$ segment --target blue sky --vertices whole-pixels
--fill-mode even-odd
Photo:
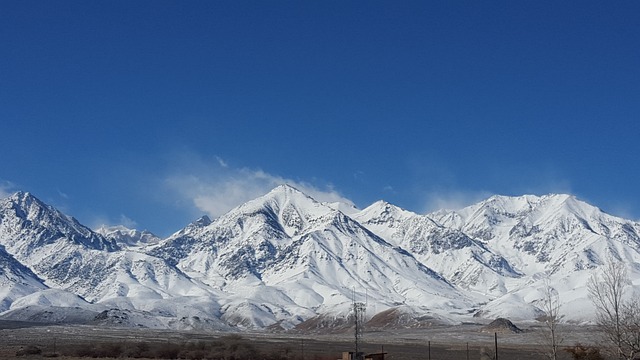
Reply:
[[[466,205],[491,195],[571,193],[613,214],[640,219],[639,153],[640,117],[640,2],[634,1],[270,1],[1,1],[0,6],[0,155],[0,196],[19,190],[28,191],[90,226],[121,223],[167,235],[206,213],[217,215],[286,181],[323,200],[350,199],[361,208],[381,198],[415,212]]]

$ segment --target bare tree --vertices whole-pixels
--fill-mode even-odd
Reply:
[[[590,298],[596,308],[596,321],[607,341],[614,344],[618,359],[624,359],[626,355],[623,349],[624,332],[623,325],[623,313],[625,288],[629,281],[625,265],[620,261],[609,259],[600,275],[595,274],[590,278],[587,286]]]
[[[495,358],[492,351],[486,348],[487,347],[482,347],[480,350],[480,360],[494,360]]]
[[[624,302],[622,309],[622,337],[621,341],[626,359],[636,359],[636,355],[640,355],[640,302],[637,297],[634,296],[631,300]]]
[[[559,351],[558,351],[563,339],[560,335],[558,328],[559,324],[563,317],[560,313],[560,300],[558,292],[550,285],[549,279],[546,279],[545,282],[543,292],[542,306],[543,316],[538,319],[543,322],[546,330],[543,334],[546,345],[550,348],[546,354],[549,359],[557,360]]]

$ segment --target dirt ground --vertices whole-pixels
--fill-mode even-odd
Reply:
[[[0,359],[14,359],[19,350],[29,346],[37,346],[44,354],[19,357],[23,359],[41,358],[45,355],[59,354],[69,347],[103,343],[117,343],[123,348],[141,342],[156,344],[183,344],[188,342],[209,341],[228,338],[229,333],[119,328],[102,328],[91,326],[46,326],[24,323],[0,322]],[[431,328],[376,331],[364,332],[360,348],[366,354],[384,352],[386,360],[414,359],[453,360],[480,359],[483,351],[492,357],[495,347],[494,333],[482,332],[480,325],[461,325],[457,326],[435,326]],[[237,337],[266,353],[277,354],[280,359],[301,360],[334,360],[340,358],[343,351],[354,351],[354,335],[348,332],[335,334],[301,334],[250,332],[242,332]],[[518,334],[498,334],[498,359],[521,360],[532,360],[545,359],[544,351],[548,348],[544,345],[541,328],[533,326]],[[561,331],[564,347],[578,343],[587,344],[598,344],[598,337],[593,328],[578,326],[565,326]],[[559,359],[571,359],[568,353],[562,351]],[[61,359],[77,359],[81,357],[57,357]]]

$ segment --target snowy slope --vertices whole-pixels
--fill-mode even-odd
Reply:
[[[3,246],[0,246],[0,312],[7,310],[18,299],[47,288],[37,276],[29,269],[20,263],[12,256],[6,252]]]

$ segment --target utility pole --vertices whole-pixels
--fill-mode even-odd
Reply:
[[[355,343],[356,359],[359,360],[361,350],[360,348],[362,339],[363,325],[365,307],[364,303],[354,303],[355,330]]]
[[[355,349],[354,360],[360,360],[360,348],[362,336],[363,328],[364,316],[366,308],[366,304],[361,302],[356,302],[355,297],[355,289],[353,292],[353,307],[355,327]]]

